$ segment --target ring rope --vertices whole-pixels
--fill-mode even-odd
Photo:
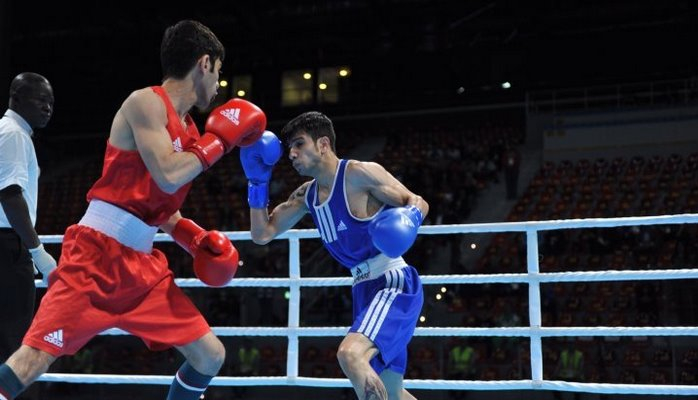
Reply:
[[[438,225],[424,225],[419,228],[419,234],[442,234],[519,232],[583,228],[608,228],[622,226],[698,223],[698,214],[678,214],[674,215],[639,217],[600,218],[514,222]],[[316,229],[293,229],[285,232],[275,238],[275,240],[290,239],[311,239],[321,237]],[[251,240],[251,234],[248,230],[243,232],[223,232],[230,240]],[[61,243],[64,235],[39,235],[43,243]],[[171,235],[160,233],[155,236],[155,242],[172,242]]]
[[[669,269],[665,270],[619,271],[618,270],[594,271],[559,272],[531,274],[525,273],[485,274],[459,275],[426,275],[421,277],[423,284],[431,285],[440,284],[471,284],[494,283],[528,283],[535,281],[542,283],[565,282],[588,282],[611,281],[698,279],[698,269]],[[242,278],[234,279],[222,287],[289,287],[296,284],[302,287],[318,287],[351,286],[353,278],[347,277],[318,277],[316,278]],[[176,278],[175,283],[181,287],[208,287],[197,278]],[[47,287],[42,281],[38,279],[34,281],[37,287]]]
[[[544,380],[537,382],[530,380],[466,381],[462,380],[420,380],[408,379],[403,382],[406,389],[476,390],[550,390],[593,393],[616,394],[680,395],[698,395],[698,386],[682,385],[617,384],[595,383],[582,383]],[[349,380],[337,378],[275,377],[214,377],[209,386],[296,386],[319,387],[351,387]],[[90,374],[48,373],[41,376],[38,380],[46,382],[61,382],[91,384],[128,384],[171,385],[173,377],[165,375],[136,375]]]
[[[698,279],[698,269],[681,269],[626,271],[594,271],[539,273],[537,231],[579,228],[606,228],[622,226],[698,223],[698,213],[666,216],[495,223],[434,226],[421,226],[419,234],[446,234],[512,232],[526,232],[528,273],[453,275],[433,275],[421,277],[424,284],[524,283],[529,285],[529,312],[530,326],[489,328],[423,327],[415,329],[415,336],[474,336],[529,337],[531,342],[531,360],[532,380],[467,381],[455,380],[405,380],[405,388],[412,389],[509,390],[553,390],[596,393],[649,394],[660,395],[698,395],[698,386],[676,385],[582,383],[546,380],[542,379],[541,337],[589,336],[698,336],[698,327],[540,327],[540,283],[645,280]],[[332,379],[300,377],[297,370],[299,337],[345,336],[348,327],[299,327],[300,287],[349,286],[353,279],[346,277],[322,278],[318,277],[300,278],[299,257],[299,239],[319,238],[319,233],[314,229],[288,231],[277,238],[289,240],[289,278],[241,278],[232,280],[226,287],[289,287],[289,327],[212,327],[213,332],[220,336],[288,336],[287,377],[215,377],[211,384],[215,386],[246,386],[255,385],[278,386],[352,387],[347,379]],[[151,375],[79,374],[50,373],[40,376],[39,381],[80,383],[135,384],[149,384],[168,385],[173,381],[171,376]],[[183,287],[205,287],[198,279],[176,279],[176,283]],[[226,232],[226,236],[233,240],[251,240],[250,232]],[[63,235],[41,235],[43,243],[61,243]],[[101,333],[105,335],[128,335],[124,330],[111,329]],[[161,242],[172,242],[171,236],[159,233],[154,240]],[[42,281],[36,280],[37,287],[44,287]]]
[[[600,326],[596,327],[484,327],[480,328],[442,327],[419,327],[415,329],[415,336],[433,337],[446,336],[491,337],[529,337],[533,335],[544,337],[566,337],[585,336],[589,337],[608,336],[634,337],[639,336],[698,336],[698,327],[609,327]],[[295,328],[283,327],[211,327],[213,333],[219,336],[245,336],[286,337],[293,334],[299,337],[341,337],[347,334],[349,327],[299,327]],[[112,328],[101,332],[100,335],[130,335],[130,333],[117,328]]]

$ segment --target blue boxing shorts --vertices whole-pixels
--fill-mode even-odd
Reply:
[[[360,333],[370,339],[379,350],[379,354],[369,362],[378,375],[387,368],[404,376],[407,363],[407,346],[413,335],[423,304],[423,291],[421,281],[415,268],[406,264],[397,268],[388,268],[385,273],[372,279],[367,272],[354,274],[354,285],[352,289],[353,301],[353,322],[350,332]]]

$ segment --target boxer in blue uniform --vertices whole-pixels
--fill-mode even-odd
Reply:
[[[252,239],[258,244],[265,244],[292,227],[307,213],[311,214],[326,248],[336,260],[351,271],[353,278],[353,322],[349,332],[340,345],[337,354],[340,366],[353,385],[359,399],[415,399],[402,387],[407,360],[407,346],[413,335],[423,303],[422,284],[415,268],[406,264],[402,256],[414,242],[419,227],[429,208],[426,201],[409,190],[379,164],[339,159],[335,150],[335,133],[331,120],[320,112],[308,112],[295,117],[280,132],[287,142],[291,162],[300,175],[314,178],[303,184],[285,201],[268,213],[268,187],[273,166],[281,156],[282,144],[272,132],[265,132],[254,145],[240,150],[241,161],[248,180],[248,199],[250,210]]]

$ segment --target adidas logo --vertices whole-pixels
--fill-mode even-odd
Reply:
[[[240,110],[239,108],[236,108],[232,109],[224,109],[220,111],[220,114],[227,118],[228,119],[233,123],[236,125],[239,125],[239,120]]]
[[[355,284],[361,281],[368,279],[370,276],[370,271],[367,267],[365,271],[360,267],[356,267],[354,271],[352,271],[354,274],[353,284]]]
[[[181,141],[180,137],[178,137],[172,142],[175,152],[182,152],[183,150]]]
[[[47,342],[52,344],[60,348],[62,348],[64,344],[63,339],[63,329],[59,329],[55,331],[48,334],[44,336],[44,340]]]
[[[344,222],[340,220],[340,222],[337,227],[337,231],[339,232],[344,231],[348,229]]]

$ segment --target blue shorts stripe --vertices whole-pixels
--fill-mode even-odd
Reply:
[[[370,361],[374,370],[380,374],[383,370],[388,369],[404,375],[407,362],[407,346],[414,332],[423,303],[423,289],[417,272],[411,265],[407,267],[388,271],[382,277],[357,283],[352,289],[354,308],[354,320],[350,332],[361,333],[371,340],[378,349],[380,353]]]
[[[391,306],[395,299],[398,293],[394,292],[391,292],[389,297],[385,304],[384,308],[380,314],[380,316],[377,321],[372,332],[369,337],[373,342],[376,336],[379,332]]]
[[[368,321],[368,325],[363,333],[370,338],[371,334],[374,330],[376,322],[380,315],[383,311],[385,307],[386,302],[389,301],[390,295],[390,276],[386,273],[386,279],[387,281],[386,288],[380,290],[378,294],[374,298],[372,305],[375,303],[376,307],[375,307],[367,313],[366,318]]]
[[[373,313],[379,302],[380,304],[380,297],[381,299],[383,293],[379,291],[379,294],[374,297],[358,330],[359,333],[364,333],[364,331],[370,319],[370,317]]]
[[[374,298],[372,305],[375,303],[376,306],[368,312],[365,319],[368,320],[368,326],[365,331],[361,331],[368,337],[371,338],[373,332],[379,317],[382,314],[387,302],[390,301],[390,292],[393,280],[392,278],[392,274],[385,274],[386,282],[386,287],[380,291]]]
[[[400,270],[389,271],[388,287],[386,294],[389,294],[383,306],[383,309],[378,313],[378,317],[376,320],[373,331],[367,336],[373,341],[381,328],[388,312],[397,295],[402,292],[404,279],[401,279],[402,274]]]

